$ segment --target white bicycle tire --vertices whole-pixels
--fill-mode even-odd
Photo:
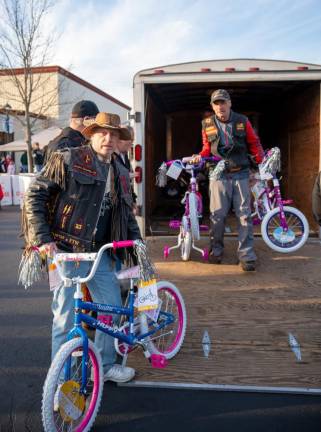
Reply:
[[[272,217],[279,213],[279,208],[277,207],[272,210],[265,215],[262,221],[261,227],[261,231],[262,237],[265,243],[273,250],[277,252],[285,253],[289,253],[294,252],[301,248],[306,242],[308,238],[309,234],[309,225],[307,220],[304,214],[299,210],[293,207],[285,206],[284,208],[284,212],[291,213],[298,217],[300,219],[303,226],[303,235],[299,242],[293,246],[288,248],[281,247],[274,244],[270,239],[267,233],[267,228],[268,224]]]
[[[193,240],[199,240],[200,238],[200,233],[198,217],[197,210],[197,202],[198,202],[196,194],[194,192],[190,192],[188,197],[189,201],[189,209],[190,227],[192,235]]]
[[[42,405],[42,419],[45,432],[53,432],[57,430],[55,423],[53,410],[55,391],[56,386],[61,369],[67,359],[73,351],[82,346],[82,342],[81,338],[75,338],[63,344],[55,357],[48,371],[43,390]],[[92,341],[88,341],[89,347],[93,352],[97,360],[99,372],[99,388],[95,407],[92,415],[89,421],[83,430],[83,432],[88,432],[91,428],[97,416],[101,401],[104,383],[102,362],[100,354]]]
[[[181,249],[181,257],[183,261],[188,261],[190,257],[192,241],[191,232],[189,231],[183,231],[181,234],[182,238]]]

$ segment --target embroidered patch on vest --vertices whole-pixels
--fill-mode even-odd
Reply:
[[[71,204],[66,204],[63,209],[62,214],[68,216],[66,215],[70,215],[72,213],[73,207]]]
[[[74,225],[73,228],[73,232],[75,235],[79,235],[81,231],[82,231],[84,226],[84,222],[83,219],[78,219]]]
[[[245,130],[245,126],[244,123],[236,123],[236,130],[239,131],[243,131]]]
[[[205,130],[207,134],[212,134],[217,133],[217,128],[213,126],[209,126],[211,127],[206,127]]]
[[[55,240],[60,241],[64,241],[69,244],[74,246],[78,246],[80,245],[80,241],[72,238],[67,235],[61,233],[53,232],[52,231],[52,235]]]
[[[92,163],[92,159],[90,155],[89,154],[85,154],[84,157],[84,161],[85,165],[88,165]]]
[[[86,168],[85,166],[82,166],[78,164],[76,164],[73,166],[73,170],[76,172],[79,172],[89,174],[87,175],[95,176],[97,175],[97,171],[90,168]]]

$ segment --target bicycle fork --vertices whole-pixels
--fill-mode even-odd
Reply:
[[[89,354],[88,345],[88,337],[86,331],[82,328],[81,321],[81,303],[83,295],[81,289],[81,283],[77,281],[76,286],[76,290],[74,296],[75,301],[74,312],[75,310],[74,319],[74,325],[73,329],[69,333],[67,339],[68,341],[72,339],[76,336],[80,337],[82,340],[82,353],[81,357],[82,366],[81,364],[82,376],[80,394],[86,394],[86,387],[88,380],[88,360]],[[70,380],[71,371],[73,366],[72,363],[72,357],[70,356],[67,361],[65,365],[64,376],[65,381]]]

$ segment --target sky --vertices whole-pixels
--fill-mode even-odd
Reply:
[[[120,0],[59,0],[48,18],[48,28],[55,28],[54,32],[59,36],[51,63],[64,67],[125,103],[132,106],[132,84],[134,75],[141,70],[171,64],[201,60],[245,58],[289,60],[321,64],[321,0],[305,0],[301,2],[289,0]]]

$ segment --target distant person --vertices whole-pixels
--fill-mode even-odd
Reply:
[[[73,106],[70,119],[69,126],[64,128],[60,134],[49,143],[45,150],[45,158],[44,163],[47,162],[52,152],[66,148],[80,147],[85,144],[87,140],[82,134],[82,132],[86,126],[86,122],[91,123],[89,122],[94,120],[99,111],[97,106],[94,102],[87,100],[81,100]]]
[[[41,171],[43,164],[43,155],[38,142],[34,142],[32,145],[32,157],[33,161],[34,173],[38,173]]]
[[[20,172],[23,173],[27,173],[28,171],[28,160],[27,153],[26,151],[21,155],[20,162]]]
[[[126,126],[122,128],[122,139],[118,141],[115,149],[116,161],[126,168],[128,172],[129,180],[130,178],[129,186],[131,190],[132,200],[132,206],[134,214],[136,214],[136,205],[137,195],[134,193],[132,181],[134,176],[132,168],[130,162],[128,154],[133,145],[134,137],[134,129],[130,126]]]
[[[14,161],[9,155],[7,158],[7,174],[12,175],[16,174],[16,170]]]
[[[0,173],[6,173],[7,171],[7,165],[5,156],[2,156],[0,160]]]

